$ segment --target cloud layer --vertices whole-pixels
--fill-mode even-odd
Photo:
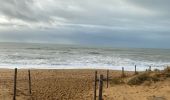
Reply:
[[[94,45],[101,46],[136,47],[147,47],[166,48],[170,48],[170,46],[168,46],[170,37],[170,31],[169,27],[170,23],[170,14],[168,13],[170,9],[169,5],[170,1],[166,0],[162,1],[163,0],[0,0],[0,41],[26,42],[43,42],[54,43],[73,44]]]

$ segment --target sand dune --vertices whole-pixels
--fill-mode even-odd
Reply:
[[[27,70],[18,70],[17,89],[17,100],[93,100],[93,94],[94,74],[94,70],[42,70],[31,69],[32,85],[32,93],[30,96],[28,89],[28,74]],[[129,85],[125,83],[130,79],[130,78],[134,77],[133,72],[126,72],[127,77],[123,78],[124,83],[122,84],[113,84],[112,79],[116,78],[121,76],[121,71],[110,71],[109,75],[110,81],[109,88],[106,88],[106,82],[104,82],[103,99],[106,100],[170,100],[170,78],[166,78],[156,82],[145,81],[145,82],[139,85]],[[1,69],[0,72],[0,100],[12,100],[13,94],[13,80],[14,70],[5,69]],[[104,75],[104,78],[106,78],[106,71],[104,70],[98,70],[98,73]]]

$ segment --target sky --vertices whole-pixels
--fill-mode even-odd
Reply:
[[[170,0],[0,0],[0,42],[7,42],[46,43],[68,44],[81,45],[103,46],[114,47],[124,47],[147,48],[170,48],[170,12]]]

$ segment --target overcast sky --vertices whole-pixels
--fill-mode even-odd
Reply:
[[[170,0],[0,0],[0,42],[24,42],[47,43],[71,44],[86,45],[103,46],[120,47],[159,48],[170,48]]]

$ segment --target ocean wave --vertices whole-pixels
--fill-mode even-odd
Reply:
[[[101,54],[98,52],[88,52],[88,54],[97,55]]]
[[[49,68],[101,68],[108,68],[115,69],[120,68],[124,66],[125,67],[129,70],[132,69],[136,65],[140,67],[139,69],[146,68],[149,66],[158,67],[162,68],[162,66],[165,66],[170,65],[170,51],[168,50],[162,50],[142,49],[114,49],[108,48],[110,49],[104,48],[95,48],[75,47],[69,47],[65,46],[59,47],[53,45],[49,46],[39,46],[35,47],[35,45],[33,46],[27,46],[23,45],[19,48],[23,48],[21,49],[20,49],[16,47],[12,49],[9,46],[9,48],[10,49],[4,50],[2,46],[0,49],[0,66],[34,66],[34,68],[40,67]],[[8,47],[4,47],[4,48],[8,48]]]

